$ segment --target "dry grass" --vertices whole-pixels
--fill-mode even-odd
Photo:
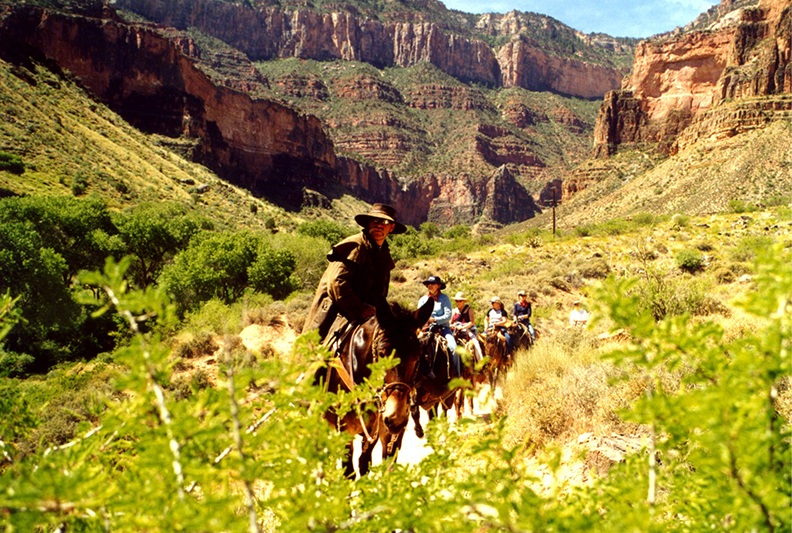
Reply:
[[[610,363],[601,359],[597,340],[591,332],[578,328],[567,328],[553,337],[538,342],[531,350],[518,353],[513,366],[503,384],[503,411],[508,414],[507,436],[513,444],[523,442],[529,447],[541,448],[552,442],[563,442],[583,433],[606,434],[624,430],[625,426],[616,413],[641,394],[646,386],[641,378],[631,379],[616,387],[611,382],[624,374]]]

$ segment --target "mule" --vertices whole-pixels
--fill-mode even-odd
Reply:
[[[462,371],[462,378],[470,382],[473,395],[466,395],[465,390],[460,388],[456,395],[455,406],[457,413],[464,412],[466,402],[471,415],[473,412],[473,398],[479,390],[480,386],[486,382],[491,382],[489,365],[485,362],[477,371],[476,366],[477,364],[472,356],[473,352],[473,340],[468,338],[464,346],[471,355],[469,358],[463,358]],[[483,351],[484,341],[484,337],[480,334],[476,337]]]
[[[507,328],[512,340],[512,345],[515,351],[522,349],[528,349],[532,347],[534,343],[532,336],[531,336],[527,326],[518,322],[514,322]]]
[[[354,436],[361,435],[363,440],[358,466],[359,475],[365,475],[370,469],[373,449],[378,439],[392,440],[392,436],[403,432],[409,420],[411,399],[415,395],[414,382],[421,353],[417,332],[430,317],[435,303],[430,299],[426,305],[415,311],[404,310],[397,304],[382,303],[376,307],[376,316],[357,325],[347,334],[343,336],[334,362],[317,372],[316,379],[330,392],[336,393],[340,390],[350,390],[357,384],[361,383],[371,375],[370,364],[393,354],[399,359],[397,365],[386,372],[383,385],[377,398],[372,398],[368,411],[364,405],[360,415],[353,411],[341,415],[331,410],[324,415],[332,426]],[[344,462],[345,476],[354,479],[353,444],[350,440]],[[386,450],[383,446],[383,460]]]
[[[484,335],[484,351],[489,360],[488,364],[491,389],[494,391],[497,383],[501,375],[505,373],[510,367],[512,363],[512,355],[507,346],[505,337],[495,329],[493,328]]]
[[[457,417],[460,413],[456,400],[457,388],[449,389],[449,384],[452,379],[462,377],[454,374],[450,351],[442,334],[430,331],[422,333],[419,338],[424,360],[428,365],[428,377],[424,377],[417,386],[415,400],[411,409],[411,414],[415,427],[416,435],[421,439],[424,434],[420,419],[420,407],[427,411],[432,419],[439,404],[448,410],[454,406],[457,410]]]

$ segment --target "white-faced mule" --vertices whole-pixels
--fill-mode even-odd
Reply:
[[[331,409],[324,416],[332,426],[354,435],[361,435],[363,440],[358,466],[360,475],[365,475],[370,468],[373,449],[378,439],[383,440],[383,459],[389,455],[388,450],[394,451],[393,445],[386,445],[403,433],[409,419],[411,399],[415,396],[414,385],[421,349],[417,336],[418,329],[427,321],[433,310],[433,301],[429,300],[422,308],[412,311],[402,309],[398,304],[384,302],[376,307],[376,316],[356,325],[352,331],[343,337],[335,360],[327,367],[320,369],[316,376],[316,382],[330,392],[336,393],[340,390],[350,390],[361,383],[371,375],[369,365],[387,356],[394,355],[398,360],[398,364],[386,372],[383,383],[376,397],[370,399],[373,409],[361,409],[360,414],[354,411],[340,415]],[[350,479],[355,476],[353,461],[353,445],[350,441],[344,463],[345,473]]]

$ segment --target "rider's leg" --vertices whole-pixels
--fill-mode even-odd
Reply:
[[[459,355],[456,353],[457,345],[453,333],[450,328],[445,328],[444,335],[447,342],[449,353],[453,362],[454,368],[456,372],[456,376],[461,376],[461,364]]]

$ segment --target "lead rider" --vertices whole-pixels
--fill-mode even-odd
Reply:
[[[404,233],[407,227],[398,222],[396,210],[389,205],[376,203],[367,213],[359,214],[355,217],[355,222],[363,228],[361,232],[345,239],[333,246],[327,257],[329,263],[321,279],[303,328],[302,333],[318,329],[322,341],[333,339],[334,333],[342,331],[348,323],[361,323],[375,314],[375,306],[388,295],[391,270],[395,267],[387,242],[387,235]]]

